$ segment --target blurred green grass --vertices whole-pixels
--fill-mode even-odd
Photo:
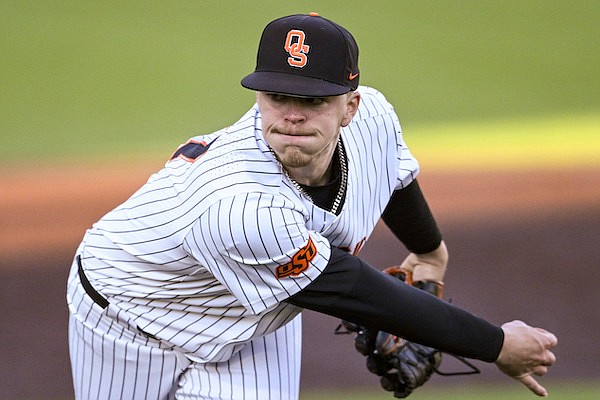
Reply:
[[[584,0],[432,1],[380,1],[375,3],[356,0],[304,1],[286,2],[269,0],[258,3],[239,1],[102,1],[0,1],[0,156],[4,163],[143,156],[150,153],[166,154],[190,136],[210,132],[235,121],[253,102],[253,93],[240,87],[239,80],[253,69],[258,38],[266,22],[289,13],[316,11],[348,27],[355,34],[361,48],[361,83],[380,88],[395,105],[407,134],[429,136],[430,127],[485,121],[524,120],[528,118],[597,116],[600,112],[600,54],[597,50],[597,39],[600,35],[600,2]]]
[[[459,386],[449,385],[436,386],[428,385],[423,386],[414,391],[408,398],[412,400],[529,400],[539,398],[524,387],[513,381],[508,381],[503,385],[496,384]],[[599,383],[581,382],[565,382],[550,384],[543,383],[549,392],[548,399],[557,400],[597,400],[600,396],[600,387]],[[392,394],[378,388],[373,390],[347,390],[309,391],[300,395],[300,400],[390,400],[394,398]]]
[[[454,386],[437,385],[433,387],[425,385],[414,391],[408,398],[412,400],[529,400],[539,398],[526,389],[513,382],[508,381],[508,385],[484,385]],[[394,400],[394,395],[379,388],[369,390],[361,389],[356,390],[340,389],[314,390],[301,391],[299,400]],[[554,385],[544,385],[549,391],[548,399],[555,400],[597,400],[600,396],[600,387],[599,383],[565,381]]]

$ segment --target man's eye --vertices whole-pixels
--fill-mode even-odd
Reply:
[[[283,95],[274,93],[269,93],[268,95],[271,100],[278,102],[284,101],[284,100],[288,97]]]
[[[326,98],[320,97],[309,97],[305,98],[301,97],[293,97],[281,94],[273,93],[267,93],[270,100],[277,103],[283,103],[289,101],[293,101],[303,103],[312,106],[320,105],[326,101]]]
[[[325,98],[306,98],[305,101],[306,102],[312,105],[317,105],[322,104],[325,100]]]

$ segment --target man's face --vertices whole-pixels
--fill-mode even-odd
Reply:
[[[302,98],[262,92],[257,92],[257,101],[262,118],[262,125],[264,137],[273,150],[284,167],[289,168],[298,168],[323,165],[328,166],[339,136],[340,127],[348,125],[357,110],[360,97],[358,93],[354,92],[338,96],[318,98]]]

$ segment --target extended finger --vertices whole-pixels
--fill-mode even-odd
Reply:
[[[542,397],[546,397],[548,394],[547,390],[541,385],[537,382],[537,380],[530,375],[526,375],[517,379],[520,381],[535,394]]]

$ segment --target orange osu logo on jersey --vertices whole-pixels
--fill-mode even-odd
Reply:
[[[290,55],[287,60],[289,65],[295,67],[302,68],[307,64],[308,60],[307,55],[311,46],[304,44],[305,38],[305,33],[302,31],[293,29],[288,32],[285,42],[284,48]]]
[[[311,262],[317,254],[317,250],[310,236],[307,245],[302,248],[292,257],[291,261],[276,268],[276,275],[277,279],[300,275],[304,271],[308,268]]]

